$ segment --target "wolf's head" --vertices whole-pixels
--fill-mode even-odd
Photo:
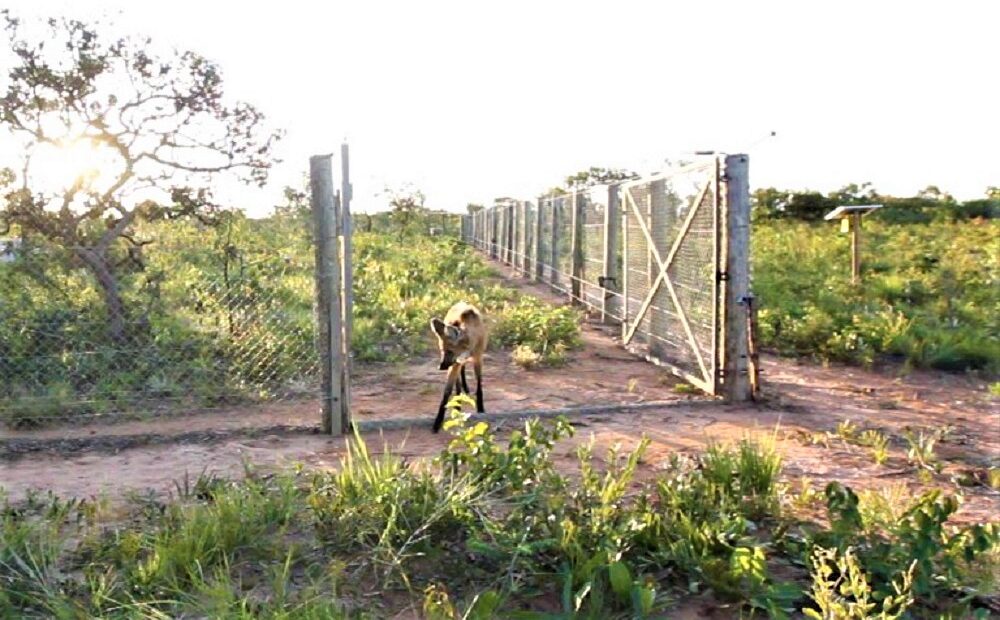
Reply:
[[[455,325],[450,325],[439,319],[435,318],[431,322],[432,331],[437,335],[439,351],[441,355],[440,370],[447,370],[456,363],[458,355],[468,350],[468,337],[463,329]]]

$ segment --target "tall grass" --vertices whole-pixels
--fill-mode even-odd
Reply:
[[[759,296],[761,343],[783,353],[865,364],[892,358],[913,366],[953,370],[977,369],[1000,373],[1000,289],[997,285],[1000,257],[995,249],[1000,232],[1000,220],[978,220],[899,225],[866,220],[863,236],[863,283],[857,287],[850,283],[848,236],[839,234],[833,224],[767,220],[755,224],[753,244],[754,291]]]

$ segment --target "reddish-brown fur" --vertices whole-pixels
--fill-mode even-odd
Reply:
[[[468,362],[472,362],[476,380],[476,403],[478,412],[484,413],[482,385],[482,359],[487,343],[487,331],[482,315],[478,309],[465,302],[457,302],[448,312],[443,320],[434,318],[431,322],[432,329],[437,337],[441,356],[439,369],[449,371],[444,392],[433,428],[434,432],[438,432],[443,424],[447,404],[457,385],[459,392],[470,393],[466,379],[465,367]],[[462,359],[463,354],[468,357]]]

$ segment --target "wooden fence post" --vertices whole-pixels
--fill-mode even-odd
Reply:
[[[722,174],[725,189],[720,226],[724,241],[723,248],[724,263],[720,267],[725,270],[721,275],[724,288],[722,321],[722,392],[727,401],[743,401],[752,399],[748,360],[747,305],[750,293],[749,252],[750,230],[750,202],[748,180],[748,156],[744,154],[726,155]]]
[[[621,290],[620,275],[618,267],[619,241],[620,208],[618,202],[618,185],[608,185],[607,190],[607,201],[604,216],[604,232],[602,262],[603,266],[603,277],[602,322],[608,323],[609,315],[613,319],[617,314],[619,304],[613,292]],[[613,288],[609,287],[610,282]]]
[[[341,388],[342,392],[341,413],[343,429],[350,429],[351,396],[350,391],[352,362],[353,300],[353,256],[352,251],[353,221],[350,208],[353,192],[353,188],[350,179],[349,148],[348,143],[342,143],[341,148],[341,170],[340,231],[342,255],[341,267],[342,271],[342,294],[343,304],[342,321],[343,329],[342,342],[343,352]]]
[[[317,326],[321,374],[322,432],[334,435],[342,435],[344,430],[342,422],[342,367],[341,274],[339,243],[337,236],[337,211],[335,203],[331,155],[310,157],[310,178],[316,254]]]
[[[552,212],[551,251],[548,259],[550,262],[550,283],[555,285],[558,281],[558,247],[559,235],[558,228],[561,217],[556,195],[550,196],[550,204]]]
[[[582,289],[581,282],[583,275],[583,231],[585,213],[583,211],[585,201],[581,198],[581,192],[573,190],[571,201],[571,281],[570,292],[571,302],[576,305],[582,304]]]
[[[623,340],[629,329],[629,275],[630,269],[626,261],[629,250],[629,233],[627,206],[626,201],[619,195],[618,203],[620,207],[620,211],[619,215],[621,224],[622,254],[623,259],[621,291],[622,291],[621,304],[621,336]],[[629,191],[626,187],[625,192]]]
[[[533,247],[532,252],[532,270],[534,280],[541,281],[543,276],[542,271],[542,263],[539,251],[540,249],[540,242],[542,231],[543,203],[543,198],[539,197],[537,201],[534,226],[534,234],[532,242]]]
[[[519,270],[524,276],[528,275],[530,266],[529,261],[528,237],[527,233],[528,205],[527,201],[518,201],[519,211],[519,215],[518,219],[519,225],[519,229],[518,233],[519,239],[519,246],[521,254],[519,258]]]

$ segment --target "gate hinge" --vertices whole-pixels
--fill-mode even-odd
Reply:
[[[718,271],[717,274],[717,280],[720,281],[728,281],[729,277],[727,272],[723,271]]]
[[[602,276],[598,276],[598,285],[603,288],[607,288],[607,283],[612,283],[617,285],[616,278],[614,277]]]

